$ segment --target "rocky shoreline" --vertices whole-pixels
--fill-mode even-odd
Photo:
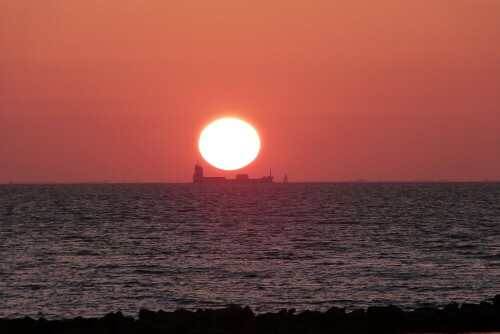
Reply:
[[[306,311],[298,313],[293,309],[284,309],[275,313],[254,314],[250,308],[231,305],[222,309],[201,309],[193,311],[182,309],[171,312],[160,311],[156,312],[143,309],[139,312],[138,319],[126,316],[120,312],[108,314],[101,318],[84,318],[80,317],[64,320],[47,320],[43,318],[36,320],[29,317],[17,319],[0,319],[0,334],[37,333],[50,334],[100,334],[193,333],[249,333],[424,333],[492,332],[500,332],[500,293],[489,301],[478,304],[461,304],[451,303],[442,308],[420,308],[410,311],[404,311],[395,305],[370,307],[349,312],[342,308],[333,307],[325,312],[313,311]]]

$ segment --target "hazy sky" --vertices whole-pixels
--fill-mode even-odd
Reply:
[[[200,156],[196,145],[203,126],[222,116],[238,116],[252,123],[261,134],[262,150],[255,162],[240,171],[257,178],[267,173],[270,166],[280,179],[286,171],[291,181],[330,181],[363,178],[374,180],[452,179],[465,180],[500,179],[500,0],[365,0],[305,0],[225,1],[105,0],[14,1],[0,0],[0,182],[63,182],[104,180],[138,182],[190,182],[194,163]],[[207,166],[205,174],[234,176],[235,172],[223,173]]]

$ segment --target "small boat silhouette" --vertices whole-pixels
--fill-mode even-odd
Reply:
[[[287,183],[288,182],[288,178],[286,173],[283,179],[283,183]]]

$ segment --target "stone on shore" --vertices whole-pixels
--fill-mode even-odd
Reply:
[[[423,307],[410,311],[405,311],[394,305],[370,307],[366,310],[360,309],[349,312],[342,308],[332,307],[325,312],[306,310],[297,314],[295,309],[283,309],[275,313],[271,312],[255,315],[250,308],[233,305],[220,309],[199,309],[194,312],[186,309],[180,309],[173,312],[140,310],[137,319],[125,316],[121,312],[109,313],[101,318],[87,318],[77,317],[73,319],[59,320],[34,319],[29,317],[14,319],[0,319],[0,334],[7,334],[121,334],[168,334],[226,333],[259,334],[274,333],[278,334],[325,333],[417,333],[500,332],[500,294],[489,301],[478,304],[461,304],[452,303],[440,308]]]

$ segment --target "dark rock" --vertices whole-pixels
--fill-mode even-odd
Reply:
[[[365,316],[366,314],[364,309],[356,309],[346,314],[344,319],[340,322],[336,322],[331,325],[336,331],[346,333],[350,333],[361,332],[365,331],[366,327]]]
[[[290,331],[291,326],[293,326],[296,317],[294,315],[296,309],[291,309],[287,311],[286,309],[282,309],[279,313],[270,313],[260,314],[255,317],[254,326],[254,333],[286,333]]]
[[[360,321],[364,319],[365,315],[365,310],[363,309],[357,309],[352,311],[346,315],[348,319],[355,321]]]
[[[498,306],[500,295],[496,295],[492,303],[468,304],[459,305],[455,303],[449,304],[441,309],[425,307],[405,312],[395,305],[369,307],[366,312],[362,308],[348,313],[343,308],[333,307],[324,312],[306,310],[295,316],[295,309],[282,309],[278,312],[255,315],[250,308],[233,305],[217,310],[199,309],[195,312],[183,309],[172,312],[140,310],[138,320],[124,316],[121,312],[109,313],[101,318],[87,318],[78,317],[66,320],[47,320],[43,318],[37,320],[27,317],[16,319],[0,319],[0,334],[53,334],[147,334],[184,333],[195,334],[208,333],[217,334],[291,333],[295,334],[310,333],[397,333],[420,332],[424,333],[451,332],[500,332],[500,314]]]
[[[381,306],[383,307],[377,306],[369,307],[366,312],[366,317],[388,318],[394,319],[402,316],[404,312],[398,306],[392,305],[388,305],[390,306]]]
[[[184,333],[193,330],[197,327],[196,316],[194,312],[184,309],[174,310],[172,317],[171,325],[168,327],[174,332],[179,332]]]
[[[293,326],[300,331],[306,332],[317,331],[325,331],[328,327],[328,320],[326,316],[322,313],[318,311],[312,311],[306,310],[295,316],[295,321]]]
[[[161,321],[164,322],[172,321],[175,315],[174,312],[166,312],[162,310],[160,310],[156,313],[158,313],[158,316]]]
[[[124,317],[121,311],[119,311],[115,313],[111,312],[105,315],[102,319],[102,321],[107,322],[117,322],[121,321]]]
[[[439,313],[441,317],[440,321],[451,331],[458,331],[458,325],[459,313],[460,309],[458,304],[456,303],[451,303],[447,305],[439,312]]]
[[[125,334],[134,332],[135,324],[135,320],[131,317],[126,317],[119,311],[115,313],[108,313],[96,323],[93,323],[94,327],[100,327],[104,328],[106,332],[113,333],[120,333]]]
[[[493,306],[494,306],[496,310],[500,310],[500,294],[497,294],[493,299]]]
[[[296,316],[297,320],[298,321],[307,322],[311,322],[320,321],[324,318],[324,314],[318,311],[314,311],[306,310]]]
[[[404,312],[398,307],[394,305],[387,306],[377,306],[369,307],[366,312],[365,322],[366,330],[371,332],[374,331],[380,331],[389,332],[400,331],[403,327],[403,318]]]
[[[485,301],[482,301],[480,304],[481,307],[487,309],[494,309],[493,305],[492,304]]]
[[[346,314],[345,309],[343,308],[336,307],[332,307],[326,311],[326,315],[332,317],[332,316],[337,317],[344,317]]]
[[[279,318],[276,314],[270,313],[263,313],[265,314],[260,314],[256,316],[256,323],[258,327],[262,329],[263,332],[274,332],[279,331],[279,328],[282,328],[283,325],[279,323]]]
[[[170,314],[161,310],[157,312],[149,311],[151,310],[141,309],[139,313],[139,318],[136,323],[140,330],[144,330],[148,333],[161,333],[166,332],[170,329],[171,325],[171,318]]]
[[[446,312],[458,312],[459,310],[459,305],[456,303],[450,303],[445,306],[443,310]]]
[[[413,310],[416,312],[430,314],[437,314],[438,311],[440,311],[436,308],[430,307],[420,307]]]
[[[325,314],[327,325],[328,330],[337,330],[337,331],[341,329],[344,321],[346,320],[347,316],[344,308],[332,307],[326,311]]]
[[[498,330],[500,327],[500,317],[495,309],[491,304],[487,303],[482,303],[480,304],[465,304],[461,305],[457,322],[459,325],[461,331],[489,331]]]
[[[235,330],[241,328],[245,326],[249,326],[255,317],[254,313],[248,306],[244,308],[234,305],[230,305],[229,307],[222,309],[214,310],[212,314],[213,315],[214,323],[216,328],[229,329]]]
[[[156,323],[161,321],[161,318],[158,313],[145,309],[141,309],[138,316],[140,320],[150,323]]]
[[[26,316],[23,318],[23,322],[26,323],[32,323],[30,324],[36,323],[36,320],[28,316]]]
[[[460,310],[459,311],[462,315],[467,314],[472,315],[477,314],[481,312],[483,308],[481,305],[477,304],[473,304],[465,303],[460,306]]]
[[[404,327],[407,331],[426,332],[444,332],[448,331],[449,324],[445,321],[441,314],[441,310],[436,308],[428,307],[422,307],[410,312],[405,312],[404,321]]]

